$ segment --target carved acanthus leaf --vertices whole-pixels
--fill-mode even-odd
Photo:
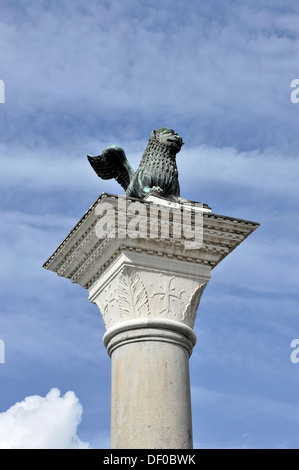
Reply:
[[[194,325],[197,311],[200,302],[201,296],[207,284],[208,283],[202,283],[195,289],[190,298],[186,308],[185,309],[182,316],[182,320],[188,319],[187,320],[191,327],[195,326]]]
[[[139,317],[148,316],[150,312],[149,307],[147,294],[143,283],[139,276],[135,273],[131,274],[122,274],[120,277],[118,294],[119,296],[119,307],[120,311],[131,317]]]

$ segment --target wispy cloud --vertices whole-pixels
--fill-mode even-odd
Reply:
[[[177,158],[182,188],[182,192],[187,192],[191,182],[191,188],[195,188],[198,184],[204,187],[210,186],[216,194],[224,187],[228,190],[233,186],[235,194],[242,187],[242,191],[253,192],[254,197],[263,197],[263,203],[271,198],[284,200],[297,199],[298,193],[297,176],[299,172],[299,160],[290,155],[285,155],[273,148],[248,152],[240,152],[234,147],[215,147],[204,145],[193,147],[188,141]],[[42,149],[22,148],[13,149],[11,145],[1,145],[0,154],[1,188],[14,188],[18,191],[23,190],[46,192],[54,191],[58,189],[85,191],[91,189],[108,188],[114,186],[121,195],[123,189],[112,182],[108,182],[98,179],[87,161],[86,155],[92,149],[94,153],[99,153],[109,144],[116,143],[124,147],[129,160],[136,169],[140,161],[149,137],[148,135],[141,141],[132,142],[115,137],[110,142],[91,142],[87,139],[78,150],[73,144],[69,149],[46,145]],[[257,204],[256,211],[260,210]]]
[[[216,0],[215,8],[178,2],[175,9],[170,2],[152,2],[148,4],[116,1],[108,4],[92,0],[83,8],[80,2],[66,2],[58,9],[56,5],[35,2],[25,7],[22,18],[18,7],[4,8],[2,14],[5,24],[1,31],[2,71],[7,87],[7,113],[14,114],[14,129],[6,119],[7,138],[12,135],[23,139],[48,133],[52,141],[71,140],[73,133],[93,135],[101,131],[107,135],[113,134],[112,126],[123,136],[135,137],[159,120],[173,128],[181,121],[191,141],[197,144],[201,141],[229,145],[233,143],[242,149],[285,143],[291,136],[297,140],[294,124],[296,110],[289,100],[289,85],[297,71],[298,37],[296,27],[298,11],[276,11],[275,7],[256,8],[249,3],[238,7],[224,8]],[[23,119],[25,115],[29,117],[26,126]],[[248,127],[255,131],[248,136]]]
[[[277,448],[281,447],[292,448],[298,448],[298,442],[297,435],[295,432],[299,417],[299,408],[294,404],[257,395],[245,394],[239,395],[233,392],[223,391],[219,392],[209,388],[196,386],[192,388],[192,399],[195,406],[202,410],[212,409],[217,416],[226,415],[227,423],[231,423],[231,429],[227,424],[227,436],[224,440],[219,439],[218,429],[214,427],[214,438],[211,442],[199,443],[198,447],[252,448]],[[288,439],[283,441],[278,429],[274,434],[266,427],[269,419],[273,422],[281,422],[288,434]],[[201,437],[205,434],[198,428],[197,436]],[[210,436],[210,428],[206,434]],[[235,425],[235,431],[232,430]],[[290,430],[294,432],[293,436]],[[202,418],[204,418],[202,411]]]

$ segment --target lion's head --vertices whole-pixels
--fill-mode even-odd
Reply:
[[[165,145],[175,151],[175,153],[179,152],[183,144],[184,144],[182,138],[173,130],[166,127],[162,127],[157,130],[153,130],[151,134],[151,139],[154,139],[164,145]]]

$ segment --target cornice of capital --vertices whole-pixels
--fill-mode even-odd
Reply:
[[[123,252],[128,251],[161,257],[166,259],[171,258],[178,262],[182,260],[189,263],[191,269],[205,265],[210,271],[218,264],[258,227],[258,223],[215,214],[211,210],[207,205],[184,200],[180,204],[162,200],[157,197],[150,197],[146,200],[139,200],[103,193],[93,204],[44,264],[44,268],[55,272],[60,276],[67,278],[89,290]]]

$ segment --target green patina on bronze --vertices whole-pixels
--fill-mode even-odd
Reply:
[[[180,196],[180,191],[176,161],[176,155],[180,151],[183,144],[182,138],[170,128],[162,127],[156,131],[152,131],[151,135],[136,173],[132,168],[127,159],[125,152],[123,148],[115,145],[107,147],[99,156],[87,156],[91,165],[99,177],[103,179],[110,179],[115,178],[118,183],[123,187],[127,196],[134,197],[142,199],[154,190],[166,196]]]

